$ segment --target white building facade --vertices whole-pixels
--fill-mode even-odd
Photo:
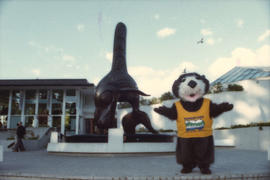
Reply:
[[[0,121],[3,128],[11,129],[16,128],[17,123],[20,121],[27,127],[53,127],[63,134],[77,134],[89,132],[92,127],[91,126],[94,116],[94,84],[89,83],[86,79],[41,79],[29,80],[23,79],[25,80],[0,80]]]

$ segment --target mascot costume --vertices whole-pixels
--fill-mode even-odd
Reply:
[[[174,83],[172,87],[173,94],[181,100],[174,103],[170,108],[163,106],[154,109],[154,111],[172,120],[176,120],[177,128],[178,132],[177,133],[178,138],[177,140],[176,155],[177,163],[182,164],[183,167],[180,173],[189,173],[197,166],[199,167],[202,174],[211,174],[210,164],[214,162],[214,142],[212,132],[212,118],[214,118],[225,112],[232,110],[233,105],[226,102],[218,104],[214,103],[209,99],[202,97],[209,91],[209,81],[202,75],[195,73],[186,73],[181,75]]]

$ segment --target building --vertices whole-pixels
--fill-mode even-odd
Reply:
[[[259,81],[263,83],[269,84],[270,78],[270,67],[237,67],[239,66],[235,67],[220,77],[211,83],[212,86],[217,84],[219,83],[225,85],[233,83],[236,83],[244,81],[254,81],[258,83],[259,83]]]
[[[235,67],[211,83],[212,88],[216,85],[223,87],[223,92],[206,95],[210,98],[215,102],[227,101],[234,104],[234,109],[228,113],[225,113],[214,121],[214,127],[229,127],[232,125],[242,125],[254,123],[265,122],[270,122],[270,113],[269,109],[270,105],[270,67]],[[231,84],[235,84],[243,86],[243,91],[230,91],[226,88]]]
[[[89,83],[86,79],[34,79],[30,80],[26,79],[21,79],[11,80],[7,79],[5,80],[0,80],[0,120],[3,126],[7,127],[9,129],[16,128],[17,123],[20,121],[27,127],[54,127],[63,134],[77,134],[89,132],[92,127],[90,126],[94,116],[94,84]]]

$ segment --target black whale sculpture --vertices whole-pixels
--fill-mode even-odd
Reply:
[[[139,95],[148,96],[148,95],[138,89],[137,85],[134,79],[128,74],[126,62],[126,32],[127,32],[125,24],[119,22],[116,27],[114,37],[113,58],[112,67],[110,72],[99,82],[96,88],[95,97],[95,104],[96,108],[94,118],[98,128],[102,129],[115,128],[117,125],[115,117],[115,113],[117,102],[127,102],[131,104],[132,108],[132,112],[128,113],[123,119],[122,123],[125,134],[135,134],[135,127],[140,123],[144,125],[147,129],[153,133],[158,133],[153,128],[147,114],[139,110]]]

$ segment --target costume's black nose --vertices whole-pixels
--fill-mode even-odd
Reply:
[[[188,87],[189,85],[192,89],[193,88],[198,84],[194,81],[192,80],[188,83]]]

